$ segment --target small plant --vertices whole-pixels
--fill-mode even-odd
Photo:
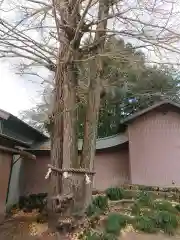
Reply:
[[[86,214],[89,218],[90,217],[94,215],[100,214],[102,211],[100,208],[95,205],[91,203],[87,208],[86,210]]]
[[[152,195],[147,192],[142,191],[138,193],[136,198],[137,198],[138,203],[142,206],[147,206],[152,207],[154,203],[152,196]]]
[[[131,208],[131,211],[132,215],[140,215],[141,211],[141,210],[140,206],[138,202],[135,202]]]
[[[146,216],[139,216],[138,218],[137,216],[134,226],[137,230],[142,231],[148,233],[155,233],[157,230],[156,226],[155,221],[154,221],[150,218]]]
[[[80,239],[89,240],[118,240],[117,236],[113,235],[115,234],[111,234],[104,232],[106,233],[102,233],[91,231],[89,231],[89,232],[84,235],[85,236],[80,236],[79,240]]]
[[[100,209],[104,211],[105,210],[108,208],[108,198],[105,196],[98,196],[94,198],[92,202],[92,204],[99,208]]]
[[[94,198],[91,204],[87,207],[86,211],[86,215],[89,217],[93,216],[94,215],[98,215],[104,212],[108,207],[108,200],[106,196],[98,196]]]
[[[118,237],[116,235],[108,233],[103,233],[101,237],[102,240],[118,240]]]
[[[175,231],[178,227],[178,219],[176,215],[167,211],[158,211],[154,219],[158,227],[158,228],[162,229],[165,233],[172,234],[174,234]]]
[[[179,213],[180,211],[180,204],[179,204],[175,206],[176,209]]]
[[[98,233],[93,231],[89,231],[85,237],[86,240],[100,240],[101,238],[101,234]]]
[[[90,226],[91,228],[95,228],[97,226],[100,219],[100,214],[94,214],[89,220]]]
[[[115,213],[113,213],[109,215],[107,219],[105,228],[106,232],[106,233],[113,234],[117,236],[119,235],[121,229],[125,227],[127,223],[128,219],[128,217],[124,215],[122,215]]]
[[[107,221],[105,229],[107,233],[116,235],[117,236],[119,235],[121,228],[119,221],[119,215],[117,214],[111,214],[110,216],[109,214]]]
[[[106,191],[106,195],[110,200],[115,201],[120,200],[124,198],[124,190],[120,188],[108,188]]]
[[[158,210],[161,211],[167,211],[171,213],[178,213],[178,209],[176,207],[172,206],[172,203],[168,201],[164,200],[160,201],[158,201],[156,202],[154,207]]]
[[[41,193],[37,194],[32,194],[28,196],[22,196],[19,198],[19,202],[18,203],[19,209],[22,209],[27,212],[31,212],[34,209],[39,209],[40,211],[40,212],[45,208],[47,196],[47,193]]]

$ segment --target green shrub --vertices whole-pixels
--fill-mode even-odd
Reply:
[[[159,213],[158,211],[154,217],[154,219],[158,227],[159,228],[165,232],[166,233],[173,234],[178,227],[178,219],[176,215],[167,211],[159,211]]]
[[[102,240],[118,240],[118,237],[116,235],[108,233],[103,233],[101,237]]]
[[[154,220],[146,216],[139,216],[138,218],[137,216],[134,226],[137,230],[142,231],[148,233],[155,233],[157,230],[156,226],[155,221],[152,221]]]
[[[180,211],[180,204],[179,204],[175,206],[176,209],[179,213]]]
[[[109,199],[113,201],[120,200],[124,198],[124,190],[120,188],[108,188],[106,191],[106,195]]]
[[[125,215],[123,215],[119,214],[119,222],[121,226],[121,228],[127,227],[126,226],[128,222],[129,224],[130,219],[131,220],[129,216]]]
[[[98,215],[104,212],[108,207],[108,200],[106,196],[98,196],[93,199],[91,204],[87,207],[86,211],[86,215],[89,217],[93,216],[94,215]]]
[[[91,216],[100,214],[102,211],[100,208],[93,204],[91,204],[87,207],[86,211],[86,215],[89,217],[91,217]]]
[[[138,202],[135,202],[131,208],[131,211],[132,215],[140,215],[141,211],[141,210],[140,206]]]
[[[24,196],[20,196],[19,198],[19,202],[18,203],[19,209],[23,209],[26,205],[27,199],[28,198]]]
[[[124,215],[122,215],[115,213],[113,213],[109,215],[106,222],[105,229],[107,233],[116,235],[117,237],[119,234],[121,229],[125,227],[127,223],[128,219],[128,217]]]
[[[157,231],[158,229],[163,231],[166,233],[170,234],[174,234],[175,231],[178,227],[178,220],[177,216],[173,213],[166,211],[160,211],[154,212],[150,211],[145,215],[136,217],[134,222],[133,225],[137,230],[143,231],[149,233],[153,233]]]
[[[138,193],[136,197],[138,203],[142,206],[147,206],[152,207],[154,204],[154,200],[152,196],[153,195],[147,192],[142,191]]]
[[[109,214],[107,221],[105,229],[107,233],[114,234],[118,236],[120,232],[121,228],[121,226],[119,222],[119,218],[118,214],[111,214],[110,216]]]
[[[178,213],[178,209],[176,207],[172,206],[172,203],[168,201],[164,200],[160,201],[155,202],[155,205],[154,206],[157,210],[162,211],[167,211],[171,213]]]
[[[117,236],[113,234],[111,234],[104,232],[106,233],[102,233],[91,231],[87,232],[89,233],[85,233],[87,234],[79,239],[94,240],[118,240]]]
[[[89,231],[85,237],[86,240],[100,240],[101,239],[101,235],[98,233],[93,231]]]
[[[43,210],[46,204],[47,193],[41,193],[37,194],[32,194],[28,196],[22,196],[19,198],[19,202],[18,203],[19,209],[24,209],[24,211],[29,212],[33,210],[34,209],[39,209],[41,211]]]
[[[108,200],[107,196],[98,196],[94,198],[92,202],[93,206],[94,205],[100,209],[104,211],[105,210],[108,208]]]

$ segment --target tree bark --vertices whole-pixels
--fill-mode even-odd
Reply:
[[[69,23],[70,28],[75,26],[72,24],[77,24],[75,19],[71,19],[72,13],[70,11],[74,9],[74,5],[65,0],[61,2],[61,5],[59,0],[53,0],[53,12],[55,19],[57,29],[59,44],[59,52],[56,72],[55,79],[55,96],[53,118],[53,124],[51,140],[51,165],[60,168],[66,168],[71,166],[75,166],[77,162],[78,154],[76,135],[76,124],[77,118],[76,111],[77,113],[76,99],[77,79],[74,62],[75,54],[76,53],[75,48],[79,45],[71,46],[71,42],[74,37],[74,32],[69,30],[69,28],[63,28],[62,30],[60,26]],[[57,174],[51,174],[49,194],[49,202],[48,207],[53,216],[57,207],[54,200],[51,201],[52,198],[65,193],[66,190],[62,183],[62,176]],[[73,16],[76,17],[78,12]]]
[[[64,85],[62,68],[61,64],[58,64],[57,67],[55,78],[54,109],[53,109],[51,133],[51,165],[60,168],[62,168],[63,158],[63,111],[64,107],[63,100],[63,83]],[[54,227],[55,223],[53,222],[56,221],[55,217],[56,205],[54,200],[53,202],[53,197],[54,197],[61,193],[61,175],[51,173],[50,178],[49,186],[48,199],[48,211],[50,227]]]
[[[100,0],[99,3],[98,18],[100,23],[97,26],[97,30],[95,36],[95,42],[99,42],[98,48],[94,54],[96,54],[96,60],[91,62],[90,67],[90,72],[94,72],[96,68],[96,75],[90,78],[90,83],[88,95],[88,100],[85,119],[84,134],[83,145],[81,157],[81,167],[86,168],[93,171],[94,165],[94,160],[96,149],[96,141],[98,121],[100,105],[101,85],[102,78],[103,72],[103,62],[102,57],[98,55],[103,52],[105,42],[106,34],[104,30],[107,28],[107,18],[109,10],[109,1]],[[91,199],[92,191],[92,187],[93,183],[88,187],[86,189],[86,206]]]
[[[73,64],[69,62],[63,61],[66,51],[65,47],[60,54],[60,60],[57,66],[57,70],[55,78],[55,96],[53,118],[53,122],[51,140],[51,165],[58,168],[67,168],[71,166],[75,166],[76,160],[78,156],[77,144],[76,137],[76,89],[75,85],[76,81],[76,77],[72,68]],[[67,193],[66,185],[66,181],[62,180],[62,175],[57,173],[52,172],[50,176],[49,197],[48,205],[49,221],[51,228],[56,228],[59,217],[59,214],[56,213],[57,207],[57,202],[53,199],[57,196],[64,195]]]
[[[66,168],[71,167],[75,168],[78,167],[78,147],[77,142],[78,144],[77,133],[77,107],[76,98],[77,80],[76,71],[75,67],[73,63],[70,63],[65,66],[64,64],[64,134],[64,145],[63,150],[64,148],[63,157],[64,161],[63,162],[63,167]]]

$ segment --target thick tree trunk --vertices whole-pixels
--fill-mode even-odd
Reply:
[[[76,86],[75,88],[76,81],[76,77],[71,63],[67,63],[62,61],[57,67],[56,77],[55,82],[55,98],[53,120],[53,124],[51,140],[52,143],[51,148],[51,165],[58,168],[68,168],[75,165],[77,161],[78,155],[77,143],[76,136],[76,100]],[[66,184],[68,180],[62,179],[62,175],[54,172],[50,176],[50,183],[48,208],[49,216],[49,222],[51,228],[56,228],[59,217],[59,214],[57,214],[57,210],[59,203],[55,198],[61,196],[68,194],[67,184]],[[62,56],[60,59],[62,60]]]
[[[78,148],[77,127],[77,114],[76,93],[77,85],[76,80],[77,82],[75,70],[73,64],[69,64],[64,71],[64,129],[63,156],[63,167],[64,169],[73,168],[77,168],[79,167],[78,160]],[[76,181],[74,176],[72,176],[71,180],[71,182],[69,178],[67,179],[63,179],[62,192],[63,195],[72,194],[74,195],[75,193],[73,189],[73,185]],[[70,209],[64,214],[71,214],[74,210],[73,211],[74,206],[70,205]],[[76,203],[76,197],[74,196],[73,195],[74,203]]]
[[[85,120],[84,133],[83,145],[81,157],[81,167],[84,168],[89,169],[91,172],[94,168],[94,160],[96,149],[96,144],[97,128],[99,112],[100,104],[100,95],[101,91],[100,78],[95,77],[91,79],[88,96],[88,100],[87,105]],[[85,202],[84,206],[86,207],[90,202],[91,201],[93,182],[93,178],[91,178],[91,184],[87,185],[86,184],[85,195]]]
[[[76,73],[74,67],[74,50],[72,45],[71,47],[71,42],[74,37],[74,32],[71,28],[77,22],[72,19],[71,12],[74,8],[74,5],[67,1],[63,0],[61,4],[59,0],[54,0],[53,5],[54,9],[53,12],[55,19],[57,29],[59,44],[59,52],[56,75],[55,78],[55,91],[54,114],[54,119],[52,135],[51,161],[51,165],[60,168],[67,168],[76,163],[78,154],[76,136],[76,123],[77,119],[76,112],[76,88],[77,78]],[[50,198],[60,195],[64,194],[65,190],[62,183],[62,176],[53,173],[51,176],[51,181],[49,195]],[[57,206],[51,203],[49,206],[52,212],[55,212]],[[68,28],[60,28],[60,25],[65,25],[63,24],[68,23],[71,30]],[[72,17],[76,17],[76,15]]]
[[[94,160],[96,149],[96,141],[98,121],[100,105],[101,85],[102,78],[103,74],[103,65],[102,56],[98,56],[103,52],[105,43],[106,33],[105,31],[107,27],[107,16],[108,16],[110,1],[99,0],[99,8],[98,13],[99,23],[97,26],[97,30],[95,36],[95,42],[99,42],[99,46],[94,54],[97,54],[95,63],[94,61],[90,64],[90,68],[92,73],[96,70],[96,76],[90,76],[90,83],[88,95],[88,100],[86,112],[84,131],[84,135],[82,152],[81,159],[81,166],[90,170],[93,170],[94,166]],[[86,188],[86,205],[88,204],[91,198],[92,192],[93,183]]]
[[[75,168],[78,167],[78,148],[77,141],[78,143],[77,134],[77,108],[76,97],[77,81],[76,70],[73,64],[74,63],[64,66],[64,145],[63,150],[64,148],[63,155],[63,168],[67,168],[71,167]]]
[[[55,85],[54,106],[52,118],[51,137],[51,165],[60,168],[62,168],[63,158],[63,112],[64,107],[63,100],[63,83],[64,85],[62,67],[60,64],[57,64],[57,68],[55,78]],[[49,223],[51,224],[51,228],[55,226],[55,222],[53,221],[56,221],[55,217],[56,205],[54,200],[53,202],[53,198],[61,193],[61,184],[62,180],[61,175],[53,174],[51,174],[50,177],[49,185],[48,200],[48,207]]]
[[[84,134],[84,138],[82,151],[81,158],[81,167],[84,168],[91,170],[94,168],[94,161],[96,141],[97,129],[98,117],[99,113],[100,101],[100,94],[101,88],[100,83],[100,79],[93,78],[95,79],[91,79],[88,96],[87,108],[86,113],[85,119]]]

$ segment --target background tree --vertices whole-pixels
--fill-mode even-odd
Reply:
[[[118,52],[118,45],[121,51],[122,48],[127,49],[132,56],[132,60],[136,60],[133,57],[134,53],[140,60],[136,62],[134,61],[132,68],[130,62],[123,62],[118,58],[112,59],[108,57],[105,61],[105,70],[103,74],[102,89],[103,89],[100,110],[98,128],[98,137],[104,137],[116,134],[119,130],[119,122],[125,117],[133,113],[149,106],[155,102],[165,98],[178,102],[179,102],[179,79],[177,70],[168,67],[146,66],[143,52],[137,51],[131,44],[126,44],[121,40],[111,39],[106,46],[108,52],[111,44],[114,48],[114,41],[116,41],[116,52]],[[40,130],[47,131],[47,120],[52,108],[50,101],[52,98],[52,92],[48,91],[45,91],[45,96],[39,104],[33,108],[22,112],[20,114],[23,120]],[[79,129],[78,134],[79,138],[83,138],[83,125],[84,127],[83,119],[85,112],[87,88],[86,86],[88,77],[88,68],[87,64],[83,62],[79,68],[79,80],[84,87],[79,93],[80,102],[78,106],[78,123]],[[47,98],[47,92],[51,97]]]

